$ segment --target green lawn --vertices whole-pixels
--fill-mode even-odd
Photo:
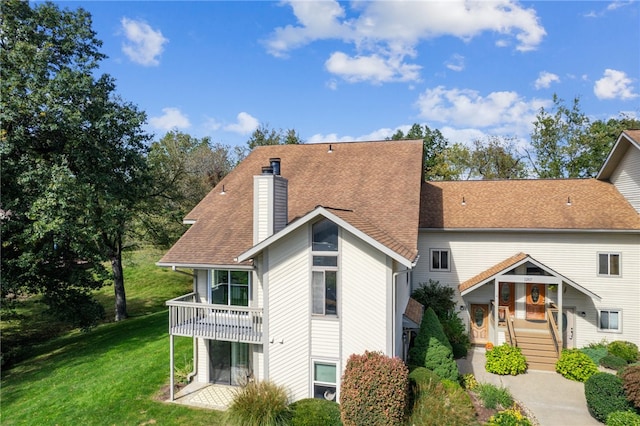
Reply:
[[[147,424],[170,425],[221,425],[221,412],[190,408],[158,401],[156,397],[169,382],[169,344],[167,311],[163,301],[191,291],[191,278],[152,266],[158,256],[145,251],[128,260],[126,283],[128,294],[130,319],[117,323],[105,323],[87,334],[75,331],[41,345],[34,356],[19,363],[7,371],[3,371],[0,391],[1,415],[0,424],[5,425],[139,425]],[[191,357],[192,344],[190,338],[176,338],[176,357],[178,367]],[[113,302],[113,295],[105,288],[99,296],[106,305]]]

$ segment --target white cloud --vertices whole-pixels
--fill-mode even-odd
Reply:
[[[632,85],[633,80],[630,78],[622,71],[610,69],[606,69],[603,77],[595,82],[594,89],[594,94],[600,99],[617,99],[626,100],[633,99],[639,96],[637,93],[634,93],[634,89]]]
[[[259,126],[259,120],[255,118],[249,114],[245,112],[240,112],[237,116],[237,122],[235,123],[224,126],[224,130],[244,135],[250,134],[252,132]]]
[[[493,92],[483,97],[477,91],[469,89],[447,89],[443,86],[439,86],[433,89],[429,89],[420,95],[416,103],[420,111],[420,117],[430,121],[434,121],[451,125],[457,128],[468,128],[489,129],[491,133],[518,135],[528,134],[536,114],[542,106],[548,107],[551,102],[535,99],[527,101],[516,93],[511,91]]]
[[[464,56],[457,54],[455,54],[451,56],[451,57],[445,64],[447,68],[453,71],[459,72],[463,70],[464,70],[465,66]]]
[[[187,116],[182,113],[178,108],[167,107],[162,109],[163,115],[158,117],[152,117],[148,120],[152,126],[159,129],[167,130],[171,130],[175,128],[187,128],[191,126],[191,124]]]
[[[502,0],[495,2],[470,2],[466,1],[444,2],[427,1],[421,2],[391,2],[387,1],[353,2],[349,16],[341,3],[332,0],[319,2],[313,1],[287,1],[297,19],[297,25],[276,28],[265,42],[268,52],[276,56],[285,56],[292,50],[318,40],[334,39],[353,45],[354,53],[337,57],[335,52],[327,62],[327,70],[335,72],[349,81],[370,81],[377,83],[384,81],[406,81],[418,79],[419,66],[406,62],[417,55],[416,47],[421,41],[446,36],[452,36],[468,41],[485,32],[493,32],[502,36],[497,46],[506,46],[510,40],[515,41],[515,50],[528,51],[538,47],[546,33],[533,9],[525,9],[517,2],[510,0]],[[351,65],[359,65],[359,72],[344,73],[342,65],[346,64],[348,58]],[[376,68],[372,71],[363,65],[372,63]],[[452,70],[462,65],[451,62]]]
[[[126,40],[122,45],[122,49],[129,59],[136,63],[146,66],[155,66],[159,65],[159,55],[164,51],[164,46],[169,40],[164,37],[160,30],[155,30],[145,22],[133,20],[123,17],[121,20],[121,24]]]
[[[384,58],[378,55],[350,57],[341,52],[334,52],[325,63],[326,69],[330,72],[341,77],[348,82],[354,82],[369,81],[375,84],[394,81],[413,81],[418,79],[420,66],[416,65],[403,64],[399,61],[392,58]]]
[[[557,83],[561,81],[558,75],[545,71],[541,71],[539,75],[534,84],[534,87],[538,90],[542,88],[549,88],[552,83]]]

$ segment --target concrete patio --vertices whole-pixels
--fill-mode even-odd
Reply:
[[[176,393],[174,403],[195,407],[219,410],[226,410],[231,403],[238,388],[237,387],[213,384],[209,383],[191,383]]]

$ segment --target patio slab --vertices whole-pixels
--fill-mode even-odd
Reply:
[[[206,383],[192,383],[179,391],[175,396],[174,403],[191,406],[219,410],[226,410],[233,400],[234,396],[237,391],[236,387]]]

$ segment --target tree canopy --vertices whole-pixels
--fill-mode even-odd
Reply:
[[[115,96],[115,82],[109,75],[96,75],[99,62],[106,57],[99,51],[101,44],[92,28],[91,16],[84,9],[62,10],[52,3],[35,4],[32,8],[28,2],[9,0],[1,3],[0,63],[1,99],[2,211],[12,212],[3,219],[2,299],[14,298],[21,294],[42,294],[50,308],[73,323],[84,326],[93,324],[101,314],[89,291],[106,284],[108,277],[102,261],[111,261],[116,299],[116,320],[127,317],[121,259],[123,242],[131,217],[149,182],[145,147],[149,137],[140,129],[147,117],[134,106]]]
[[[436,180],[451,179],[451,171],[444,160],[444,154],[449,142],[437,128],[433,130],[426,125],[422,126],[415,122],[405,136],[403,130],[398,130],[391,138],[391,140],[410,140],[423,139],[423,159],[424,175],[426,180]]]

